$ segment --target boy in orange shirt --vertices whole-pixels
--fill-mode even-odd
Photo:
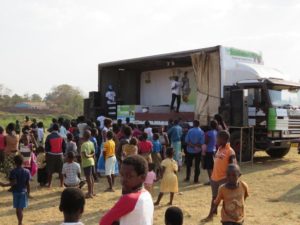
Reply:
[[[241,175],[239,166],[235,164],[229,164],[227,171],[227,183],[219,187],[218,195],[214,202],[214,209],[218,209],[217,208],[221,201],[223,201],[221,216],[222,220],[221,221],[223,225],[242,225],[244,221],[245,212],[244,211],[245,199],[249,196],[248,191],[248,185],[244,182],[238,179]]]
[[[215,156],[214,166],[212,174],[210,184],[211,182],[212,198],[210,212],[208,216],[208,217],[201,221],[206,222],[211,221],[213,218],[214,214],[217,214],[217,208],[214,207],[214,200],[216,199],[218,192],[219,187],[224,184],[226,183],[227,179],[226,180],[227,175],[226,173],[229,164],[236,163],[235,153],[233,149],[231,147],[229,142],[230,138],[230,134],[226,131],[220,131],[217,136],[217,142],[218,146],[220,146]]]

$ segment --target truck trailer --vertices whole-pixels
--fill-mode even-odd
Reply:
[[[90,97],[85,100],[85,117],[96,118],[100,115],[107,115],[107,108],[105,95],[108,86],[113,86],[117,97],[116,118],[122,118],[129,117],[133,123],[140,123],[148,119],[154,125],[161,125],[167,123],[168,119],[178,117],[190,123],[194,118],[200,120],[201,126],[208,126],[215,114],[221,114],[231,130],[231,145],[237,152],[242,151],[241,160],[248,161],[254,156],[249,146],[253,143],[256,151],[261,150],[265,151],[272,157],[282,157],[287,154],[292,146],[296,147],[300,138],[300,84],[284,80],[285,75],[279,71],[264,65],[261,53],[252,51],[248,51],[230,47],[217,46],[206,48],[119,61],[98,64],[98,92],[90,92]],[[175,75],[189,82],[188,90],[183,91],[182,104],[179,113],[170,112],[171,92],[171,81]]]

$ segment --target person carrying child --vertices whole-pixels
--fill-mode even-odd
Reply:
[[[85,198],[83,193],[80,189],[76,188],[67,188],[62,192],[60,201],[59,210],[63,213],[64,217],[64,222],[60,225],[84,225],[84,224],[80,222],[80,217],[81,218],[84,211],[85,203]]]
[[[221,221],[223,225],[241,225],[244,223],[245,211],[245,199],[249,196],[248,185],[244,182],[239,179],[241,175],[239,166],[236,164],[230,164],[227,169],[227,179],[226,183],[219,187],[218,194],[214,202],[214,210],[217,210],[218,205],[223,201],[222,209],[221,214]]]
[[[212,220],[214,215],[217,214],[217,210],[214,206],[214,200],[216,199],[218,192],[219,187],[224,184],[226,183],[226,175],[227,169],[229,164],[234,163],[236,163],[235,153],[233,149],[231,147],[229,142],[230,138],[230,135],[228,131],[220,131],[217,136],[217,142],[218,146],[220,146],[218,150],[215,155],[214,167],[213,170],[210,183],[211,183],[212,197],[212,199],[210,211],[208,217],[202,220],[203,222],[207,222]]]
[[[40,145],[37,149],[37,157],[38,173],[37,177],[38,176],[37,180],[41,187],[47,186],[46,185],[48,180],[48,176],[46,166],[46,156],[45,149],[41,146]]]
[[[94,195],[95,197],[94,188],[94,179],[93,175],[94,167],[95,163],[94,158],[95,153],[94,144],[90,141],[91,133],[89,130],[85,130],[87,131],[84,131],[83,140],[83,142],[81,146],[82,168],[83,168],[87,183],[88,187],[88,193],[86,194],[86,198],[93,198]]]
[[[147,161],[141,156],[137,155],[133,155],[126,158],[122,163],[120,173],[121,177],[122,191],[122,196],[109,212],[106,213],[102,218],[99,223],[99,225],[112,225],[116,224],[129,225],[153,225],[153,218],[154,208],[152,198],[149,192],[143,188],[143,184],[145,180],[148,169]]]
[[[144,184],[144,188],[152,195],[153,195],[153,186],[154,182],[158,181],[157,180],[157,177],[155,171],[154,172],[155,166],[155,164],[153,163],[149,163],[148,166],[149,170],[146,177]]]
[[[113,133],[112,131],[108,131],[106,137],[107,138],[105,143],[104,144],[103,148],[103,152],[105,159],[105,175],[106,175],[109,186],[109,188],[105,190],[113,192],[114,191],[113,187],[115,178],[115,168],[117,161],[115,153],[115,143],[113,140]]]
[[[177,176],[178,168],[177,162],[173,159],[174,154],[174,150],[170,147],[171,148],[167,148],[166,154],[167,158],[166,159],[162,161],[161,165],[162,169],[162,178],[160,186],[160,192],[157,200],[154,205],[159,205],[160,202],[165,192],[166,193],[170,193],[170,200],[169,205],[172,205],[174,196],[174,194],[178,192],[178,180]]]
[[[62,173],[64,177],[64,186],[67,187],[77,187],[82,188],[82,186],[86,183],[83,181],[81,181],[81,168],[79,164],[80,163],[74,162],[75,158],[75,156],[73,152],[71,150],[67,155],[66,161],[63,166]]]
[[[0,186],[5,187],[11,187],[11,190],[13,194],[13,206],[16,210],[16,214],[18,221],[18,225],[22,225],[23,217],[23,210],[28,207],[28,197],[30,193],[30,174],[29,170],[26,169],[22,167],[23,163],[23,156],[21,155],[16,155],[13,160],[14,160],[15,168],[10,172],[9,179],[9,183],[4,183],[0,182]]]

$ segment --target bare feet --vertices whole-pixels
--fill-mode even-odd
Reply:
[[[86,199],[89,199],[94,197],[90,194],[88,192],[85,196]]]
[[[114,192],[116,191],[112,188],[108,188],[103,192]]]
[[[204,219],[201,220],[201,222],[209,222],[213,220],[213,216],[211,215],[210,215]]]
[[[155,202],[154,205],[154,206],[158,206],[159,204],[159,202]]]
[[[166,205],[171,206],[173,204],[170,202]]]

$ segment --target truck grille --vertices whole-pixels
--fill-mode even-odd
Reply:
[[[288,124],[288,129],[291,130],[299,130],[300,132],[300,119],[290,118]]]

